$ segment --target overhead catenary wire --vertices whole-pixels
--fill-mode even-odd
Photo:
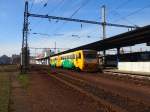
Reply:
[[[131,3],[131,0],[126,0],[126,1],[122,3],[115,8],[111,11],[110,10],[110,14],[111,14],[116,16],[117,14],[120,18],[121,19],[122,19],[127,22],[135,26],[139,26],[137,25],[126,18],[123,18],[122,16],[117,10],[125,6],[129,3]],[[134,0],[132,0],[132,1],[133,1]]]
[[[115,10],[119,9],[123,7],[132,1],[130,0],[126,0],[126,1],[117,6],[114,10]]]
[[[79,10],[88,4],[90,0],[87,1],[88,0],[83,1],[85,2],[82,2],[81,6],[76,9],[71,15],[69,18],[71,18],[76,14],[80,11]],[[64,22],[63,23],[63,24],[55,29],[54,31],[55,33],[62,29],[65,23],[66,25],[67,21],[66,21]]]
[[[43,1],[45,0],[40,0],[40,2],[44,4],[43,7],[46,7],[48,2],[48,0],[46,0],[46,2]],[[32,0],[31,6],[29,10],[30,11],[31,11],[33,6],[34,6],[36,0]]]
[[[41,1],[42,7],[36,12],[40,12],[46,7],[47,7],[49,0],[45,1],[45,2],[42,0]]]
[[[112,12],[115,14],[112,15],[118,15],[120,18],[121,19],[135,26],[140,27],[138,25],[132,22],[126,18],[122,17],[121,14],[120,14],[116,11]]]
[[[40,0],[40,3],[44,4],[43,5],[41,9],[39,9],[39,11],[37,12],[39,12],[45,8],[48,4],[49,0],[46,0],[44,3],[44,0]],[[35,2],[35,0],[33,0],[32,5],[31,3],[31,7],[29,11],[31,11],[32,8]],[[40,20],[39,22],[35,24],[37,27],[38,23],[40,23]],[[34,27],[33,25],[32,28]],[[30,30],[31,30],[31,29],[30,28]]]
[[[75,15],[80,9],[80,6],[71,16],[71,17]]]
[[[81,5],[81,7],[79,7],[70,17],[71,19],[84,6],[84,3]],[[65,22],[64,21],[62,25],[54,30],[54,32],[58,32],[59,30],[61,30],[65,23],[67,23],[66,21]],[[126,1],[118,6],[115,9],[118,9],[121,8],[122,6],[125,6],[125,4],[127,4],[130,0],[125,1]],[[137,27],[139,27],[135,24],[127,19],[124,19],[126,21],[129,23]],[[118,16],[119,15],[123,19],[119,13],[116,12]],[[86,2],[85,2],[85,5],[86,5]],[[82,6],[83,5],[83,6]]]
[[[49,15],[51,11],[51,13],[54,12],[57,8],[58,6],[62,4],[65,0],[60,0],[58,4],[50,11],[48,13]],[[42,9],[39,10],[38,12],[39,12],[43,9],[48,5],[48,0],[47,3],[44,4],[42,8]],[[40,24],[42,20],[39,21],[35,24],[37,28],[38,24],[39,26]],[[33,25],[32,28],[34,27]],[[45,4],[46,4],[46,5],[45,6]]]
[[[117,21],[119,21],[123,19],[124,18],[125,19],[130,16],[132,16],[144,10],[145,9],[150,7],[150,3],[149,5],[147,5],[141,8],[134,11],[123,17],[118,19],[114,20],[114,22]]]
[[[117,14],[120,18],[125,19],[123,20],[133,25],[138,27],[138,25],[137,25],[126,18],[126,19],[122,17],[120,13],[117,12],[117,10],[125,6],[129,3],[131,3],[131,0],[125,0],[127,1],[123,2],[120,4],[115,8],[111,11],[108,13],[115,15],[113,14],[114,12],[116,16]],[[87,34],[90,34],[96,29],[92,30]],[[133,1],[134,0],[132,0],[132,1]],[[98,17],[98,19],[99,19],[99,18]]]
[[[34,4],[35,0],[32,0],[31,6],[29,10],[30,11],[31,11]]]
[[[56,6],[47,13],[50,14],[52,13],[60,7],[57,6],[59,6],[65,2],[65,0],[60,0]]]

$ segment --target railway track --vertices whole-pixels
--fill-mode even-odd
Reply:
[[[93,73],[94,74],[82,72],[77,72],[68,70],[58,69],[51,69],[51,72],[49,72],[49,76],[56,79],[67,87],[70,87],[80,92],[81,93],[93,98],[97,103],[101,105],[101,109],[100,110],[108,112],[149,112],[150,110],[150,100],[149,102],[150,96],[150,84],[149,80],[145,79],[137,78],[128,76],[111,74]],[[41,73],[47,74],[49,67],[41,67],[40,70]],[[122,86],[122,82],[124,85],[128,85],[126,86]],[[115,84],[109,82],[115,82]],[[39,69],[40,68],[36,69],[39,70]]]
[[[99,102],[104,105],[104,107],[108,108],[108,112],[116,111],[121,112],[149,112],[150,110],[150,105],[145,102],[142,101],[138,99],[134,99],[131,97],[127,96],[123,94],[120,94],[114,91],[109,91],[108,89],[102,88],[84,79],[74,75],[73,77],[70,73],[65,72],[55,71],[54,74],[50,75],[51,76],[62,82],[67,85],[80,91],[83,93],[86,93],[86,95],[90,96]]]
[[[103,73],[99,72],[101,73],[98,72],[94,73],[90,73],[90,75],[95,76],[102,77],[113,80],[118,80],[128,83],[133,83],[138,85],[139,83],[139,85],[150,86],[150,75],[144,75],[129,73],[116,72],[108,71],[104,71]],[[87,77],[87,73],[89,76],[89,73],[80,72],[72,70],[73,71],[69,70],[57,69],[56,68],[57,72],[70,74],[74,73],[81,74],[79,73],[86,75]]]
[[[56,79],[69,87],[70,87],[78,91],[82,94],[86,95],[91,98],[95,100],[98,104],[99,105],[101,105],[101,109],[100,107],[99,111],[106,112],[128,112],[122,109],[117,106],[113,105],[109,103],[104,100],[100,99],[96,96],[86,91],[82,88],[78,86],[74,83],[70,83],[70,81],[65,79],[61,77],[61,78],[55,75],[52,75],[50,76]],[[83,85],[85,86],[84,83]]]

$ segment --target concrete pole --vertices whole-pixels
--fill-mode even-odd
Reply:
[[[106,6],[104,4],[101,9],[102,19],[102,29],[103,31],[102,30],[103,34],[103,40],[106,39]],[[105,66],[105,59],[106,51],[104,49],[103,54],[103,66]]]
[[[55,55],[56,53],[56,40],[55,43],[55,48],[54,46],[55,50]]]
[[[106,37],[106,6],[104,4],[102,7],[102,21],[103,33],[103,39],[107,38]]]

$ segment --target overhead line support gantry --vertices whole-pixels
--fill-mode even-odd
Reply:
[[[26,0],[25,3],[24,19],[23,28],[22,46],[21,61],[21,71],[24,73],[26,73],[29,67],[29,55],[28,40],[28,24],[29,26],[28,18],[31,17],[44,18],[53,19],[60,20],[69,21],[83,23],[93,24],[105,26],[121,27],[126,28],[140,28],[136,26],[123,25],[119,24],[114,24],[106,22],[101,22],[86,20],[78,19],[68,18],[55,16],[45,15],[33,14],[28,12],[28,1]]]
[[[28,17],[34,17],[43,18],[54,19],[59,20],[70,21],[75,22],[86,23],[90,24],[103,25],[105,24],[107,26],[122,27],[127,28],[139,28],[136,26],[122,25],[118,24],[114,24],[106,22],[106,23],[94,21],[87,20],[77,19],[68,18],[55,16],[45,15],[34,14],[28,13]]]

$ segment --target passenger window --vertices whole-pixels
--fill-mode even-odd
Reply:
[[[77,58],[81,59],[81,53],[79,53],[79,57]]]
[[[73,59],[75,59],[75,55],[74,54],[72,55]]]

